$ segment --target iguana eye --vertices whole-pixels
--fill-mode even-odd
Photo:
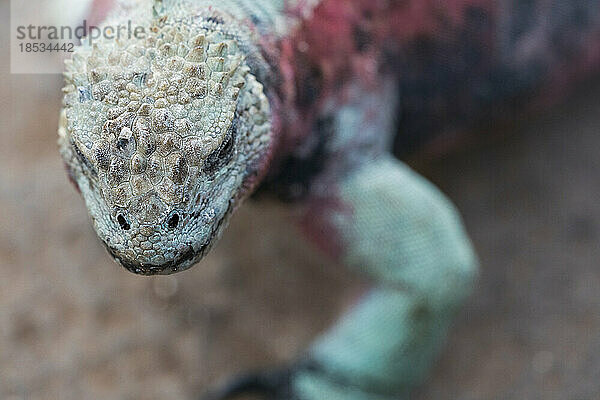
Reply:
[[[217,25],[221,25],[225,22],[224,21],[221,17],[217,16],[211,16],[206,19],[207,22],[216,24]]]
[[[219,159],[224,160],[228,158],[231,154],[233,150],[233,148],[234,140],[232,135],[229,135],[219,152],[218,157]]]
[[[81,165],[85,167],[85,170],[89,171],[93,177],[97,176],[97,172],[92,163],[84,154],[78,145],[74,140],[71,140],[71,145],[76,157],[79,161]]]
[[[126,148],[129,143],[129,139],[123,138],[119,139],[118,138],[117,144],[117,148],[120,150],[122,150]]]
[[[228,162],[230,159],[234,149],[236,129],[231,129],[221,146],[207,157],[204,166],[204,171],[208,173],[212,173],[218,168]]]

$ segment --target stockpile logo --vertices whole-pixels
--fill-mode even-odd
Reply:
[[[85,17],[86,7],[77,8],[75,2],[73,10],[52,9],[57,5],[47,1],[22,2],[21,0],[12,0],[11,7],[11,49],[10,53],[12,73],[61,73],[64,69],[64,60],[70,58],[76,47],[82,44],[91,45],[101,40],[119,40],[144,39],[146,35],[146,28],[136,25],[131,21],[126,21],[115,25],[105,24],[101,26],[90,23]]]

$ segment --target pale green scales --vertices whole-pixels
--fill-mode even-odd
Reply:
[[[328,178],[308,196],[316,199],[329,197],[328,187],[336,187],[335,196],[351,213],[330,211],[311,221],[316,226],[331,225],[340,233],[344,251],[339,257],[346,265],[370,277],[375,287],[331,330],[317,340],[304,356],[312,366],[304,368],[302,363],[291,371],[287,395],[299,400],[379,400],[408,399],[412,389],[423,382],[432,363],[438,355],[455,312],[471,291],[477,268],[477,260],[457,212],[449,200],[432,185],[389,154],[397,101],[393,77],[387,77],[381,89],[358,97],[357,101],[340,107],[334,102],[323,106],[335,117],[333,124],[334,135],[327,150],[329,156],[336,161],[325,166]],[[286,16],[284,10],[293,2],[244,0],[156,1],[151,14],[147,1],[124,1],[126,17],[151,20],[166,15],[183,16],[192,3],[196,10],[208,5],[240,19],[250,13],[263,22],[261,26],[277,36],[284,36],[298,21]],[[76,126],[85,126],[85,107],[78,103],[74,84],[68,89],[73,95],[66,105],[78,110],[63,114],[61,133],[62,152],[88,202],[93,205],[97,230],[104,231],[108,237],[119,234],[118,246],[129,243],[127,235],[118,233],[102,210],[109,208],[100,197],[104,193],[83,169],[97,164],[93,159],[83,166],[81,160],[98,147],[92,138],[87,151],[84,141],[79,142]],[[246,83],[240,86],[240,96],[267,116],[270,112],[261,88],[244,67],[240,67]],[[267,133],[265,121],[249,114],[245,127],[248,137],[260,135],[257,126]],[[243,179],[229,179],[223,168],[221,194],[225,188],[233,193]],[[308,15],[318,1],[296,0]],[[374,109],[378,111],[370,124],[360,125],[361,118]],[[220,219],[218,229],[209,229],[213,236],[211,242],[217,240],[221,225]],[[236,154],[232,164],[245,162],[244,154]],[[87,78],[75,69],[78,85]],[[201,44],[213,39],[208,35],[194,41]],[[225,222],[233,208],[221,210]],[[200,194],[211,193],[210,181]],[[189,210],[201,207],[190,199]],[[362,143],[359,152],[348,143]],[[156,199],[167,216],[169,208]],[[170,241],[176,243],[179,237],[171,232]],[[190,171],[201,177],[202,167]],[[238,165],[231,171],[244,171],[243,165]],[[188,157],[183,149],[179,161]],[[156,115],[164,118],[165,110]],[[262,144],[270,142],[266,135]],[[202,158],[193,165],[202,165]],[[253,109],[248,103],[244,110]],[[119,152],[114,148],[113,157]]]
[[[339,221],[350,245],[345,258],[348,265],[372,277],[378,286],[332,330],[314,344],[310,351],[312,357],[321,364],[327,373],[300,373],[294,384],[303,399],[340,399],[354,400],[403,399],[408,397],[411,390],[425,379],[429,368],[443,345],[447,330],[457,309],[469,293],[476,270],[477,261],[457,213],[451,203],[432,185],[400,162],[387,156],[382,156],[376,160],[366,164],[342,182],[342,198],[354,208],[353,221]]]

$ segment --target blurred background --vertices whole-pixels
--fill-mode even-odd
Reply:
[[[344,306],[363,285],[360,279],[329,263],[287,228],[288,209],[275,202],[250,203],[237,214],[220,245],[204,262],[189,271],[170,277],[144,278],[131,275],[113,263],[94,234],[81,199],[68,182],[55,144],[62,80],[56,75],[11,75],[7,56],[0,58],[0,399],[193,399],[210,384],[225,379],[230,374],[288,361],[334,320]],[[416,399],[600,399],[600,179],[600,82],[591,82],[546,113],[521,123],[491,143],[473,144],[436,159],[414,160],[414,167],[437,184],[457,203],[481,258],[481,277],[476,291],[460,315],[431,381],[417,394]],[[8,24],[8,1],[0,1],[2,27]],[[7,55],[7,33],[0,39],[0,54]]]

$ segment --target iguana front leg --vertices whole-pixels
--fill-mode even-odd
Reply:
[[[368,275],[374,281],[374,288],[332,329],[317,340],[307,353],[314,367],[296,372],[291,383],[299,399],[306,400],[366,400],[407,398],[412,389],[424,380],[441,347],[455,312],[470,291],[476,271],[476,258],[455,208],[434,186],[395,159],[384,155],[371,162],[366,163],[340,181],[329,198],[315,198],[308,209],[303,225],[313,232],[329,231],[318,238],[321,244],[326,237],[330,238],[329,248],[347,265]],[[329,205],[325,207],[315,207],[317,203]]]
[[[385,132],[394,132],[398,100],[393,78],[387,78],[378,85],[368,88],[357,84],[353,90],[361,93],[345,102],[336,102],[324,106],[321,119],[329,121],[318,126],[325,131],[314,134],[326,136],[327,162],[322,172],[311,184],[297,219],[300,230],[332,259],[368,276],[373,284],[369,293],[328,332],[316,340],[296,364],[279,374],[267,373],[245,381],[246,387],[287,400],[292,396],[300,400],[363,400],[406,399],[413,388],[424,380],[441,347],[456,310],[469,294],[476,272],[477,260],[458,214],[451,202],[433,185],[386,152],[390,142]],[[228,393],[241,392],[245,385],[237,385]]]
[[[457,309],[470,292],[476,272],[477,260],[455,208],[439,190],[405,165],[389,156],[384,155],[366,163],[341,180],[324,196],[316,196],[307,202],[301,224],[303,230],[332,256],[350,267],[368,275],[373,280],[373,287],[350,312],[343,316],[332,329],[316,340],[299,363],[279,374],[267,373],[243,380],[221,394],[236,394],[248,390],[273,396],[278,400],[377,400],[408,399],[411,391],[425,379],[443,344],[446,334]]]

